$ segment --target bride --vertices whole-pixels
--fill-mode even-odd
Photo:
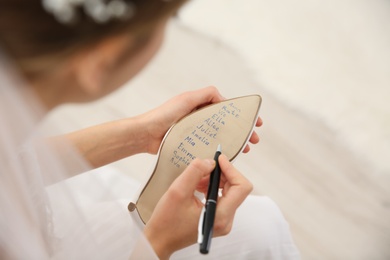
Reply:
[[[199,203],[193,195],[195,190],[203,191],[201,187],[216,164],[211,160],[195,159],[174,182],[159,202],[150,220],[142,230],[135,225],[122,202],[108,200],[110,189],[100,178],[94,179],[101,196],[99,203],[88,203],[68,178],[138,153],[156,154],[164,135],[172,124],[195,109],[224,99],[214,86],[182,94],[173,98],[158,108],[141,115],[100,125],[58,137],[44,138],[37,126],[47,112],[59,105],[71,102],[85,102],[97,99],[113,91],[137,74],[154,55],[161,43],[167,21],[185,1],[140,0],[6,0],[0,2],[0,48],[3,53],[0,57],[0,175],[0,227],[0,259],[116,259],[125,258],[142,259],[195,258],[202,257],[196,247],[197,223],[200,214]],[[292,240],[288,226],[276,205],[269,198],[249,196],[253,185],[222,155],[220,161],[223,176],[224,198],[228,203],[218,205],[214,236],[229,236],[215,239],[210,257],[221,259],[265,258],[270,259],[300,258]],[[249,141],[254,144],[260,140],[254,132]],[[248,145],[243,152],[250,151]],[[256,125],[261,126],[260,118]]]

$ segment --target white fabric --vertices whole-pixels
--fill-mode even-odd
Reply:
[[[65,143],[50,144],[37,129],[38,122],[44,113],[37,102],[29,87],[24,84],[0,55],[0,206],[1,210],[0,219],[0,259],[128,259],[132,253],[142,249],[142,254],[149,259],[156,258],[155,254],[144,238],[140,229],[135,226],[129,226],[125,224],[130,218],[122,204],[109,199],[113,197],[111,190],[105,184],[104,180],[95,175],[90,177],[87,184],[81,187],[77,186],[74,182],[74,178],[68,179],[77,172],[87,171],[89,167],[71,147]],[[82,197],[79,190],[86,190],[93,189],[96,201],[86,197]]]
[[[240,207],[236,213],[232,230],[227,236],[212,239],[210,251],[208,255],[199,255],[199,245],[194,245],[184,249],[174,255],[171,259],[253,259],[272,259],[276,260],[289,259],[300,259],[300,255],[293,241],[290,233],[288,224],[282,215],[277,205],[269,197],[249,196]]]
[[[55,228],[54,232],[59,237],[69,236],[67,237],[79,236],[81,231],[77,224],[79,218],[73,214],[69,214],[73,206],[67,199],[62,196],[63,190],[71,192],[81,207],[79,212],[92,229],[94,241],[101,246],[110,245],[110,249],[105,250],[105,255],[101,255],[101,259],[109,259],[115,256],[115,259],[127,259],[132,255],[131,259],[140,259],[141,254],[144,259],[158,259],[153,250],[147,241],[141,234],[141,230],[139,226],[135,225],[127,210],[127,204],[137,194],[140,184],[108,167],[104,167],[99,169],[90,171],[56,184],[50,186],[46,188],[48,194],[51,200],[54,224]],[[65,248],[61,248],[54,259],[86,259],[87,256],[80,255],[78,251]],[[65,255],[71,250],[76,255]],[[66,227],[61,223],[70,223]]]
[[[278,207],[270,198],[262,196],[254,196],[250,195],[244,202],[237,211],[232,230],[227,236],[215,238],[212,241],[211,249],[209,255],[200,255],[198,243],[193,245],[175,253],[171,259],[278,259],[299,259],[300,255],[294,243],[289,230],[289,226]],[[139,190],[142,186],[124,173],[116,171],[113,167],[107,166],[82,175],[72,179],[72,185],[77,191],[79,198],[84,201],[101,209],[105,212],[110,212],[110,204],[121,203],[125,212],[126,211],[127,203],[137,196]],[[116,191],[111,197],[98,197],[101,191],[95,190],[91,184],[97,176],[106,183],[106,188],[111,187]],[[129,219],[128,213],[124,212],[116,221],[121,223],[123,230],[130,230],[135,223],[132,219]],[[92,208],[90,213],[97,222],[103,221],[98,216],[105,218],[105,216],[100,214],[95,215]],[[131,241],[131,237],[126,238],[126,234],[122,234],[122,239]],[[143,259],[151,259],[142,254]],[[119,230],[118,234],[121,234],[121,230]],[[132,236],[128,232],[127,236]]]

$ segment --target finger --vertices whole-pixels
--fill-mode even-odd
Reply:
[[[196,188],[197,191],[203,193],[207,193],[209,184],[210,182],[210,175],[206,175],[208,176],[202,178],[200,182],[198,184]],[[219,188],[221,188],[221,189],[225,187],[226,179],[226,177],[222,174],[220,178]]]
[[[210,177],[210,175],[207,176],[202,178],[200,182],[198,184],[196,188],[197,191],[202,193],[206,193],[208,189]]]
[[[250,146],[247,144],[244,149],[243,152],[244,153],[248,153],[250,150]]]
[[[262,117],[258,117],[256,124],[256,127],[259,127],[263,125],[263,122],[261,118]]]
[[[202,179],[204,177],[211,173],[215,166],[215,161],[210,159],[200,160],[202,159],[196,159],[190,163],[190,164],[184,171],[172,184],[169,189],[169,191],[182,199],[193,196],[194,192]]]
[[[211,86],[205,88],[193,91],[183,93],[167,101],[164,105],[159,107],[157,111],[161,114],[166,115],[164,123],[170,126],[178,120],[187,114],[201,107],[212,103],[216,103],[224,100],[225,98],[221,95],[216,87]],[[162,111],[162,109],[165,110],[167,111]]]
[[[238,171],[228,159],[226,155],[225,154],[221,154],[219,157],[219,163],[221,170],[227,181],[228,182],[232,185],[238,185],[246,181],[246,180],[242,174]]]
[[[256,132],[252,132],[252,134],[249,140],[249,142],[253,144],[257,144],[260,140],[260,139],[257,133]]]
[[[220,178],[220,188],[223,188],[226,182],[227,182],[226,177],[222,174]]]
[[[188,101],[190,105],[194,108],[198,108],[205,105],[213,103],[221,102],[222,101],[226,99],[221,95],[216,87],[212,86],[198,90],[189,92],[188,93]]]
[[[222,197],[220,202],[220,206],[235,211],[237,208],[248,195],[252,191],[253,187],[251,183],[231,164],[225,155],[221,155],[219,158],[219,163],[223,174],[226,178],[226,184],[229,188],[224,197]]]

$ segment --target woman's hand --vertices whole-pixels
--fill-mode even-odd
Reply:
[[[147,152],[153,154],[157,153],[164,135],[172,125],[185,116],[195,110],[210,104],[220,102],[224,99],[215,87],[206,87],[198,90],[186,92],[172,98],[160,106],[140,116],[146,120],[145,124],[148,135],[147,139],[149,142],[147,146]]]
[[[209,87],[198,90],[184,93],[173,98],[157,108],[142,115],[130,118],[114,121],[80,130],[63,136],[73,144],[90,164],[92,167],[99,167],[138,153],[147,152],[153,154],[157,153],[164,135],[173,124],[183,117],[195,110],[206,105],[222,101],[224,100],[215,87]],[[249,141],[255,145],[260,139],[254,131]],[[259,127],[263,124],[260,117],[255,125]],[[244,148],[244,153],[249,151],[249,145]],[[55,145],[55,138],[51,139]]]
[[[145,125],[146,125],[147,138],[148,142],[146,149],[147,153],[155,154],[157,153],[163,138],[165,134],[171,126],[183,117],[195,110],[207,105],[225,100],[224,99],[215,87],[208,87],[194,91],[186,92],[171,99],[162,105],[140,116],[146,121]],[[249,141],[254,144],[259,143],[259,137],[254,131]],[[257,128],[262,125],[261,119],[259,118],[256,124]],[[245,153],[251,150],[247,144],[243,152]]]
[[[211,172],[215,166],[214,160],[205,160],[195,159],[177,179],[172,184],[168,190],[160,200],[155,209],[151,218],[144,229],[145,234],[160,259],[168,259],[172,253],[196,242],[198,223],[203,205],[201,201],[194,195],[194,191],[198,190],[202,192],[207,192],[205,183],[208,179]],[[252,185],[228,160],[226,156],[220,155],[219,161],[223,178],[221,178],[222,195],[218,200],[213,235],[220,236],[228,234],[231,230],[234,216],[236,210],[252,190]]]

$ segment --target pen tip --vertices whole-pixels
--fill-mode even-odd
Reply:
[[[221,152],[221,146],[222,145],[218,144],[217,151],[220,152]]]

